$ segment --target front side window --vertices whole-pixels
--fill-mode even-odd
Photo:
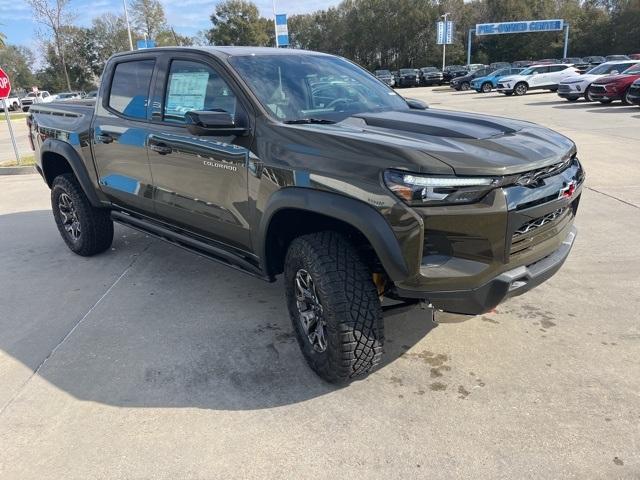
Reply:
[[[228,85],[212,67],[198,62],[182,60],[175,60],[171,64],[167,85],[164,105],[163,118],[166,122],[183,123],[186,111],[223,111],[235,116],[237,101],[236,96]]]
[[[319,120],[334,122],[358,113],[386,111],[391,110],[409,110],[407,103],[390,88],[375,79],[371,74],[357,66],[339,57],[291,53],[287,54],[238,56],[230,58],[230,63],[258,98],[261,104],[277,119],[284,122]],[[400,72],[406,71],[415,74],[415,70],[404,69]]]
[[[129,117],[140,119],[146,118],[147,114],[147,108],[150,84],[155,62],[154,60],[149,59],[147,60],[138,60],[118,63],[115,68],[111,85],[108,106],[117,112]]]

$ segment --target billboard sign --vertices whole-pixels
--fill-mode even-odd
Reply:
[[[453,44],[453,34],[454,26],[452,21],[445,22],[441,21],[437,23],[437,45],[448,44]]]
[[[547,32],[550,31],[562,31],[564,27],[564,20],[560,19],[554,19],[550,20],[544,20],[524,21],[476,24],[476,36],[489,35],[520,33]]]
[[[288,28],[287,23],[287,14],[276,14],[275,19],[276,38],[276,42],[278,47],[287,46],[289,45]]]

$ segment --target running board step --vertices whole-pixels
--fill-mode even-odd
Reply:
[[[125,225],[165,241],[189,251],[253,276],[272,283],[274,279],[264,275],[262,271],[255,265],[249,261],[231,253],[223,249],[167,228],[154,222],[125,213],[117,211],[111,211],[111,217],[114,221]]]

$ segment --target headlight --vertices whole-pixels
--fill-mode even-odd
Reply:
[[[492,177],[462,177],[440,176],[426,176],[394,170],[387,170],[384,174],[384,182],[392,192],[407,204],[414,206],[444,205],[472,203],[480,200],[490,191],[500,185],[500,179]]]

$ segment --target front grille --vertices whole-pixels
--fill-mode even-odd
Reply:
[[[547,214],[539,218],[527,222],[520,227],[514,232],[513,237],[515,239],[521,235],[524,235],[553,221],[560,217],[565,211],[566,207],[554,211]]]
[[[552,165],[529,171],[519,175],[515,182],[517,185],[526,186],[531,186],[536,184],[543,179],[560,173],[567,169],[572,164],[574,157],[570,157],[560,162],[556,163]]]
[[[594,93],[602,94],[606,93],[606,90],[604,85],[596,85],[592,84],[590,87],[591,92]]]
[[[538,218],[528,221],[519,227],[512,235],[509,255],[511,259],[517,258],[518,255],[523,254],[532,248],[556,236],[571,223],[574,216],[574,210],[577,206],[577,201],[572,205],[556,210]]]
[[[569,85],[561,85],[563,84],[559,85],[558,90],[559,93],[568,93],[572,90],[571,89]]]

